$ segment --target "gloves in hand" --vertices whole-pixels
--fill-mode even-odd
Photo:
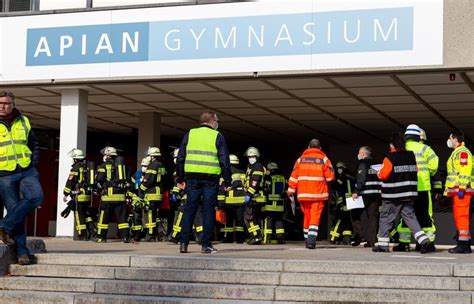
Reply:
[[[459,191],[458,193],[458,197],[459,199],[463,199],[465,195],[465,192],[463,191]]]
[[[67,196],[63,196],[63,202],[67,202],[68,198]]]
[[[246,195],[245,198],[244,203],[247,204],[251,201],[251,197],[248,195]]]
[[[174,194],[171,194],[170,199],[169,197],[170,202],[174,204],[177,203],[177,198],[176,194],[172,193]]]

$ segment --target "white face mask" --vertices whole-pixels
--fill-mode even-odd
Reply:
[[[337,169],[338,174],[342,174],[343,173],[343,169],[339,168],[340,169]]]
[[[147,168],[147,167],[142,166],[141,168],[141,172],[144,173],[146,172]]]
[[[453,144],[450,138],[449,140],[448,138],[447,143],[447,147],[449,148],[453,148]]]
[[[219,123],[217,122],[215,122],[215,125],[214,129],[217,130],[219,126]]]
[[[105,162],[109,159],[108,158],[107,156],[103,156],[103,162]]]
[[[363,159],[362,156],[361,157],[359,153],[357,156],[358,161],[359,160],[362,160]]]
[[[177,162],[177,158],[173,158],[173,161],[176,165]]]
[[[248,159],[250,164],[252,165],[256,163],[257,159],[256,157],[249,157]]]

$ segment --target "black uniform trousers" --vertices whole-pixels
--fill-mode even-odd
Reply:
[[[380,196],[376,195],[362,195],[365,207],[366,208],[352,209],[351,214],[354,238],[357,239],[357,238],[361,239],[364,234],[361,221],[361,217],[364,211],[367,215],[367,233],[365,237],[368,242],[373,245],[377,242],[377,237],[379,222],[379,208],[381,205],[381,200]]]

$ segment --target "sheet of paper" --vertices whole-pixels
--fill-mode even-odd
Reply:
[[[347,208],[348,210],[362,208],[366,207],[364,205],[364,204],[362,196],[358,196],[357,199],[354,200],[352,197],[346,198],[346,202]]]
[[[370,168],[376,171],[380,171],[380,170],[382,166],[382,164],[375,164],[371,166],[370,167]]]

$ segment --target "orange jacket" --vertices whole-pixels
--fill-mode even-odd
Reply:
[[[329,195],[328,186],[328,182],[332,181],[335,177],[334,170],[330,161],[327,157],[324,152],[316,148],[309,148],[303,152],[302,156],[296,161],[288,185],[289,183],[288,193],[293,194],[297,191],[297,195],[298,201],[316,201],[327,200]]]

